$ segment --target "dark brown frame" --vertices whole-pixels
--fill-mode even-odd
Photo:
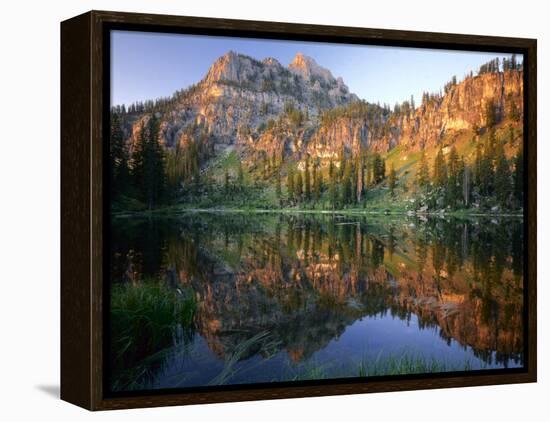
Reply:
[[[528,39],[342,27],[114,12],[91,11],[61,23],[61,399],[91,410],[98,410],[330,395],[534,382],[537,378],[536,299],[536,81],[536,40]],[[139,27],[143,30],[170,31],[188,29],[206,34],[229,30],[241,36],[286,39],[321,40],[336,42],[495,51],[516,51],[524,54],[525,143],[527,168],[526,247],[525,299],[527,320],[525,341],[527,366],[524,372],[445,376],[422,376],[404,379],[378,380],[370,382],[345,382],[261,388],[236,388],[220,391],[105,398],[103,390],[103,246],[104,220],[103,176],[104,84],[104,27],[115,24]]]

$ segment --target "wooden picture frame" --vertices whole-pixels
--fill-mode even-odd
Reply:
[[[61,399],[90,410],[99,410],[316,396],[533,382],[537,380],[536,280],[536,193],[537,63],[536,40],[528,39],[298,24],[97,11],[91,11],[61,23]],[[203,34],[276,39],[426,48],[520,53],[524,55],[524,131],[526,175],[524,304],[525,316],[524,329],[525,367],[520,370],[429,375],[382,377],[366,381],[362,379],[336,380],[329,382],[312,381],[256,387],[235,385],[211,390],[207,388],[191,392],[160,391],[156,393],[115,395],[106,394],[104,381],[105,355],[104,330],[105,315],[104,258],[104,241],[108,208],[104,183],[106,172],[104,140],[109,131],[105,123],[108,118],[108,62],[109,46],[107,34],[112,28],[144,31]]]

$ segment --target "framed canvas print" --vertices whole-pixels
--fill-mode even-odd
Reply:
[[[91,410],[530,382],[536,381],[536,40],[107,12],[90,12],[61,23],[61,187],[62,195],[61,398]]]

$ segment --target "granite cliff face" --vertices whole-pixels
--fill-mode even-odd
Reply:
[[[452,135],[465,130],[474,131],[487,126],[486,115],[487,107],[494,107],[496,122],[505,120],[515,106],[519,115],[523,114],[523,76],[522,71],[512,71],[487,73],[477,76],[467,77],[464,81],[450,86],[445,94],[428,96],[418,108],[398,112],[354,105],[343,108],[331,119],[321,122],[315,137],[317,143],[310,146],[310,152],[323,151],[322,155],[334,155],[343,149],[355,151],[361,146],[377,152],[387,152],[397,146],[402,146],[407,149],[416,150],[437,146],[445,139],[446,135]]]
[[[225,149],[229,145],[237,145],[252,159],[262,155],[293,155],[298,159],[308,156],[320,159],[322,163],[341,154],[366,149],[385,153],[397,146],[413,151],[452,142],[453,135],[462,131],[474,132],[487,126],[487,107],[492,106],[497,123],[508,118],[515,107],[517,114],[522,115],[523,75],[521,69],[467,76],[463,81],[448,83],[444,93],[426,95],[419,106],[392,110],[362,101],[350,91],[341,78],[335,78],[329,70],[320,66],[311,58],[298,53],[287,68],[272,57],[261,61],[230,51],[215,61],[204,78],[199,83],[179,93],[165,110],[155,112],[160,119],[160,141],[168,149],[184,145],[192,139],[208,142],[213,151]],[[125,121],[126,135],[131,145],[135,143],[142,123],[149,118],[149,113],[127,115]],[[289,108],[300,115],[297,123],[290,118]]]
[[[436,146],[443,138],[447,134],[464,130],[472,130],[487,127],[487,107],[492,106],[494,109],[496,121],[502,121],[510,114],[512,107],[518,107],[518,113],[522,114],[523,96],[523,76],[522,71],[512,71],[487,73],[477,76],[471,76],[457,84],[450,85],[445,95],[432,97],[411,113],[394,115],[389,121],[389,130],[378,139],[373,140],[375,149],[385,152],[397,145],[403,145],[417,150],[422,148]]]
[[[170,148],[185,140],[186,134],[201,134],[214,138],[216,144],[234,144],[244,132],[252,132],[271,119],[277,119],[290,104],[311,117],[318,115],[321,109],[329,109],[359,100],[357,96],[351,93],[341,78],[335,79],[329,70],[322,68],[311,58],[298,53],[287,69],[274,58],[267,58],[262,61],[230,51],[215,61],[202,81],[180,95],[171,107],[163,113],[157,113],[161,120],[161,143]],[[134,141],[144,116],[134,116],[127,121],[128,136]]]

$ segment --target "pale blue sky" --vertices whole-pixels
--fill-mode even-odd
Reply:
[[[112,104],[129,104],[133,102],[164,97],[201,80],[212,63],[220,56],[230,50],[248,55],[260,60],[266,57],[274,57],[286,66],[291,62],[296,53],[300,52],[314,58],[317,63],[329,69],[335,77],[341,76],[352,92],[366,101],[393,104],[409,99],[414,94],[416,104],[420,103],[422,92],[438,92],[454,74],[459,80],[472,70],[476,72],[480,65],[494,58],[508,56],[502,53],[465,52],[395,47],[385,47],[293,41],[267,40],[196,35],[162,34],[128,31],[113,31],[111,37],[111,88]]]

